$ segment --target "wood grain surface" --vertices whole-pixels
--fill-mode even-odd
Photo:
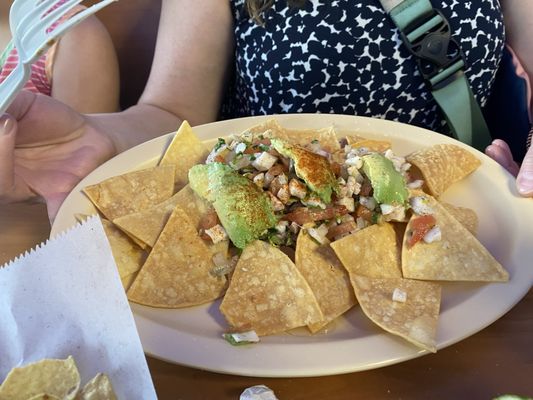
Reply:
[[[433,354],[395,365],[362,372],[341,375],[309,378],[251,378],[213,373],[172,364],[149,357],[147,359],[159,399],[210,400],[238,399],[244,388],[262,383],[271,388],[280,400],[401,399],[490,399],[506,393],[533,396],[533,289],[528,294],[509,312],[484,330],[454,345]],[[44,206],[40,204],[12,204],[0,206],[0,265],[24,251],[47,239],[50,227]]]

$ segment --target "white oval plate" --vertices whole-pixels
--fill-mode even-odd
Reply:
[[[146,353],[157,358],[183,365],[218,372],[249,376],[278,377],[316,376],[338,374],[375,368],[408,360],[427,353],[400,338],[385,332],[368,320],[357,307],[338,320],[327,333],[311,336],[301,331],[261,338],[260,344],[234,347],[220,338],[226,327],[223,317],[218,310],[219,301],[203,306],[174,310],[152,308],[131,304],[142,343]],[[532,236],[533,200],[521,198],[515,190],[514,179],[500,166],[480,152],[471,149],[482,162],[481,167],[464,181],[456,184],[447,191],[443,199],[453,204],[473,208],[479,216],[479,239],[510,273],[510,281],[506,283],[480,284],[474,283],[449,283],[444,285],[437,339],[437,348],[441,349],[480,331],[510,310],[530,290],[533,280],[533,269],[529,267],[533,258],[533,248],[528,241]],[[454,140],[427,130],[385,120],[327,114],[294,114],[276,116],[281,125],[290,128],[319,128],[335,124],[340,132],[348,131],[372,138],[385,138],[391,141],[396,154],[403,155],[422,147],[438,143],[453,143],[464,146]],[[81,188],[118,174],[156,164],[174,134],[169,134],[149,141],[120,154],[99,167],[79,183],[65,200],[52,226],[52,237],[75,224],[75,213],[92,214],[96,210],[81,192]],[[263,121],[269,117],[249,117],[203,125],[192,128],[200,138],[207,140],[239,132]]]

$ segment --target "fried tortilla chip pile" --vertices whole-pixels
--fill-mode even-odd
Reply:
[[[24,366],[13,368],[0,386],[0,400],[18,400],[23,399],[30,400],[52,400],[56,399],[67,400],[117,400],[111,382],[106,374],[99,373],[82,387],[79,372],[73,357],[69,355],[68,359],[44,359]]]
[[[441,202],[439,198],[450,186],[472,174],[481,163],[464,147],[446,144],[425,148],[402,157],[393,154],[390,142],[354,136],[338,139],[334,128],[299,130],[284,129],[273,119],[228,139],[219,139],[211,151],[195,136],[187,121],[181,125],[158,166],[111,178],[84,190],[101,214],[129,301],[154,307],[177,308],[199,305],[221,298],[220,310],[226,319],[229,333],[271,335],[306,326],[311,333],[328,330],[328,324],[358,304],[371,321],[383,329],[431,352],[435,351],[442,281],[506,282],[509,275],[476,238],[477,216],[473,210]]]

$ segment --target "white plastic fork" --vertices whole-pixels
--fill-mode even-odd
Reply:
[[[80,12],[62,23],[49,33],[48,30],[53,24],[83,0],[67,0],[57,8],[53,8],[59,0],[15,0],[10,9],[9,19],[12,41],[18,53],[19,60],[17,65],[8,76],[0,85],[0,115],[4,113],[15,97],[30,77],[32,63],[36,60],[66,32],[89,16],[95,13],[116,0],[103,0]]]

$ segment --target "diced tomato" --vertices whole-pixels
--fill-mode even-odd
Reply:
[[[268,172],[270,174],[273,176],[277,176],[281,174],[281,173],[285,173],[288,174],[289,170],[289,169],[286,165],[279,163],[277,163],[269,169]]]
[[[262,146],[270,146],[271,142],[269,138],[265,138],[263,139],[254,141],[254,142],[245,149],[244,154],[249,154],[260,153],[263,151]]]
[[[269,188],[268,188],[271,193],[277,196],[277,194],[281,188],[283,184],[281,184],[279,180],[275,178],[272,181],[270,184]]]
[[[217,155],[214,159],[215,162],[224,163],[225,163],[226,159],[225,161],[224,155],[223,157],[220,153],[219,155]]]
[[[329,228],[328,232],[326,236],[329,240],[334,240],[334,238],[341,235],[346,234],[357,229],[357,225],[356,225],[355,221],[348,221]]]
[[[260,139],[253,142],[252,145],[255,146],[264,145],[269,146],[271,145],[271,141],[270,138],[262,138],[264,139]]]
[[[202,239],[210,241],[211,240],[210,236],[205,233],[205,231],[211,228],[220,223],[218,216],[215,210],[211,209],[204,214],[201,218],[199,222],[199,228],[200,236]]]
[[[436,224],[436,218],[432,215],[423,215],[413,219],[411,222],[411,226],[410,235],[407,241],[407,244],[409,248],[413,246],[423,238]]]
[[[371,210],[364,206],[360,204],[359,204],[356,210],[354,217],[357,218],[359,217],[368,222],[372,222],[373,213],[372,210]]]
[[[342,174],[341,173],[342,167],[340,163],[333,161],[331,162],[330,163],[331,169],[337,178],[338,177]]]
[[[367,197],[371,195],[373,191],[373,189],[369,180],[367,179],[365,179],[362,184],[361,187],[359,195]]]
[[[284,216],[283,219],[293,222],[295,222],[299,225],[303,225],[306,223],[324,220],[329,220],[334,218],[339,217],[348,213],[348,211],[346,207],[342,205],[336,205],[332,206],[329,206],[324,209],[312,209],[305,207],[300,207],[289,213]]]

